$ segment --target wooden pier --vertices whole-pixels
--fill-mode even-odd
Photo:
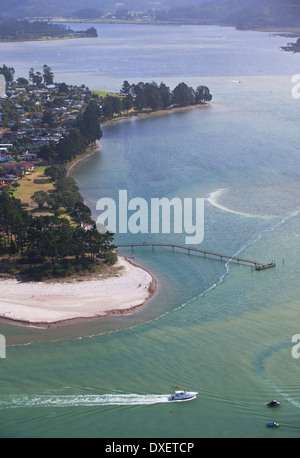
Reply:
[[[183,246],[174,244],[148,243],[138,243],[136,244],[124,244],[116,245],[116,248],[125,248],[132,247],[132,251],[134,247],[152,247],[154,250],[154,247],[170,247],[174,251],[175,248],[187,251],[189,255],[192,252],[200,253],[204,255],[205,258],[207,256],[218,257],[222,262],[224,258],[231,261],[235,261],[239,263],[243,263],[248,264],[254,266],[256,270],[264,270],[268,268],[275,267],[275,261],[267,264],[263,264],[257,261],[231,256],[213,252],[202,250],[196,248]]]

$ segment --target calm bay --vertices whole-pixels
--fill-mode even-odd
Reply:
[[[2,62],[15,68],[18,76],[25,76],[31,67],[52,66],[56,80],[79,85],[83,83],[93,89],[119,91],[123,81],[163,81],[172,88],[182,80],[192,86],[206,84],[214,98],[208,106],[104,125],[99,152],[75,166],[73,174],[87,203],[97,219],[96,202],[103,197],[116,198],[119,189],[127,189],[130,197],[140,197],[149,202],[152,197],[205,198],[205,236],[198,248],[265,262],[276,259],[276,269],[256,273],[248,266],[190,255],[164,248],[138,248],[121,251],[122,255],[132,256],[156,276],[159,286],[158,292],[150,302],[132,314],[47,329],[23,328],[1,323],[0,331],[7,339],[7,358],[1,360],[0,437],[101,437],[106,438],[299,437],[300,391],[298,386],[299,360],[292,357],[292,336],[300,333],[299,308],[299,204],[300,186],[299,147],[300,135],[297,121],[300,101],[292,97],[292,75],[299,73],[299,56],[280,51],[288,39],[259,32],[241,32],[230,28],[186,26],[97,25],[99,38],[56,42],[0,43]],[[183,234],[129,234],[116,234],[116,243],[184,243]],[[200,393],[195,401],[176,404],[167,403],[167,395],[178,387]],[[264,404],[276,397],[284,404],[277,410],[269,410]],[[274,430],[264,428],[267,421],[279,421],[281,428]]]

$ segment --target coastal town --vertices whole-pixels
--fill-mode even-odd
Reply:
[[[80,87],[68,86],[64,83],[47,85],[43,83],[36,85],[31,84],[23,78],[19,78],[19,81],[7,83],[4,75],[0,75],[0,194],[5,186],[18,187],[18,181],[44,163],[43,151],[47,145],[55,145],[68,133],[69,129],[75,126],[78,115],[83,111],[91,97],[91,92],[84,85]]]
[[[131,84],[125,81],[119,93],[108,93],[100,91],[91,91],[85,85],[77,86],[68,85],[64,83],[54,83],[54,76],[50,67],[44,64],[42,72],[30,68],[29,79],[22,77],[14,80],[15,70],[4,65],[0,70],[0,193],[4,186],[18,187],[18,181],[39,166],[56,162],[67,163],[75,157],[85,152],[88,146],[102,136],[100,128],[97,124],[97,117],[101,123],[126,117],[195,105],[204,105],[212,99],[209,89],[201,84],[195,89],[189,87],[183,82],[179,84],[172,90],[163,83],[158,84],[154,82]],[[84,142],[76,133],[80,120],[89,105],[95,106],[90,112],[88,123],[90,132],[83,132]],[[71,142],[64,141],[66,137],[71,137],[70,131],[73,137]]]
[[[43,74],[30,70],[31,82],[24,78],[13,79],[14,71],[3,65],[0,77],[0,275],[2,288],[0,318],[25,325],[33,323],[48,327],[55,323],[119,313],[124,313],[146,302],[156,292],[155,281],[149,272],[124,259],[119,259],[114,252],[113,237],[112,233],[101,234],[97,230],[89,208],[85,205],[73,178],[67,174],[67,168],[79,153],[85,154],[89,149],[95,150],[95,141],[101,138],[100,117],[103,99],[83,85],[79,87],[53,83],[52,69],[45,65]],[[87,294],[83,277],[87,278],[92,289],[91,293]],[[15,308],[11,303],[11,296],[17,299]],[[68,285],[55,281],[64,278]]]

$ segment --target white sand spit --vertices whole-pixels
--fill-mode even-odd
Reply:
[[[78,282],[52,283],[38,283],[32,282],[24,283],[13,279],[0,281],[1,286],[0,309],[0,317],[30,324],[52,323],[81,318],[89,318],[108,315],[114,313],[122,313],[140,305],[150,298],[154,291],[154,280],[150,273],[123,258],[119,258],[116,267],[123,267],[118,276],[95,280],[90,280]]]

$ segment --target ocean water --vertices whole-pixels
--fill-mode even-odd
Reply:
[[[278,50],[286,42],[286,38],[253,32],[239,32],[229,28],[184,26],[179,27],[99,26],[99,40],[76,41],[78,53],[85,52],[85,68],[79,69],[72,57],[75,41],[58,43],[5,44],[5,49],[10,48],[10,59],[4,62],[22,69],[27,63],[26,53],[34,49],[36,62],[43,64],[47,51],[51,66],[68,81],[82,82],[85,73],[91,87],[102,89],[120,88],[123,80],[136,81],[154,79],[174,85],[183,80],[192,85],[206,83],[213,95],[213,102],[208,106],[146,118],[129,120],[104,126],[100,150],[74,168],[74,176],[86,201],[97,219],[96,202],[103,197],[117,198],[119,190],[128,190],[128,198],[141,197],[148,202],[154,197],[205,198],[204,239],[198,248],[262,262],[276,261],[276,268],[257,273],[249,266],[161,248],[144,247],[124,250],[120,254],[132,257],[156,276],[159,287],[153,299],[133,314],[46,329],[24,328],[1,323],[0,331],[7,339],[7,359],[1,359],[0,437],[192,438],[215,437],[299,437],[300,391],[298,386],[300,362],[292,356],[292,336],[300,333],[299,308],[299,261],[300,178],[299,155],[300,134],[297,124],[300,102],[292,97],[292,75],[299,73],[299,56]],[[116,243],[185,243],[185,234],[129,234],[116,234]],[[166,397],[178,387],[200,393],[196,400],[177,404],[168,402]],[[283,404],[277,409],[269,410],[264,404],[277,397]],[[265,423],[278,420],[280,429],[267,429]],[[55,51],[70,57],[64,63],[55,58]],[[105,75],[99,77],[99,67]]]

